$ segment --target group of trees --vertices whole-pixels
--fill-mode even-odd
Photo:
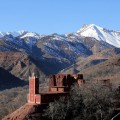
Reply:
[[[112,90],[108,87],[97,84],[92,84],[94,85],[87,85],[81,86],[75,85],[71,90],[70,94],[65,98],[61,98],[57,101],[50,103],[48,107],[45,111],[45,114],[43,114],[49,118],[49,119],[56,120],[110,120],[111,116],[114,106],[113,102],[112,102],[114,98],[116,91],[115,93],[115,89],[112,89]]]
[[[18,87],[10,89],[7,89],[3,91],[0,91],[0,120],[5,116],[13,112],[20,107],[26,103],[26,97],[27,99],[26,95],[28,92],[28,86],[23,86],[25,87]]]

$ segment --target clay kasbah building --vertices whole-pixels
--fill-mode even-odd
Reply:
[[[54,75],[50,75],[49,80],[49,91],[47,92],[39,92],[39,78],[36,78],[33,74],[29,79],[29,93],[27,99],[28,97],[28,103],[44,104],[52,102],[56,99],[56,100],[63,96],[65,96],[69,93],[70,89],[73,84],[78,83],[78,85],[81,85],[85,83],[85,80],[83,80],[83,75],[81,74],[71,74],[73,75],[67,74],[58,74]]]

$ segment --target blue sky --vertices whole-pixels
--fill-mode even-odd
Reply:
[[[76,31],[84,24],[88,24],[93,23],[100,26],[110,29],[116,30],[120,30],[120,0],[0,0],[0,31],[4,32],[9,31],[25,30],[33,32],[36,32],[40,34],[48,34],[57,33],[62,34]]]

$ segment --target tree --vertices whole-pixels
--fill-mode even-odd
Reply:
[[[83,96],[82,94],[83,98],[85,107],[84,112],[84,117],[87,117],[88,120],[105,120],[109,119],[110,116],[112,111],[113,105],[112,101],[113,97],[113,91],[111,91],[111,89],[109,87],[98,84],[91,84],[93,85],[88,85],[81,89],[83,89]]]
[[[49,104],[48,108],[46,111],[46,115],[53,120],[106,120],[110,119],[111,111],[112,113],[113,104],[113,102],[112,104],[114,89],[112,92],[111,89],[109,87],[98,84],[93,84],[87,85],[89,84],[82,86],[80,86],[76,85],[72,88],[68,98],[62,98],[57,101],[54,102]]]
[[[68,113],[70,111],[68,111],[70,107],[70,105],[69,100],[65,100],[68,98],[61,97],[58,101],[52,102],[50,103],[48,107],[45,111],[45,112],[44,116],[48,116],[48,118],[51,118],[53,120],[63,120],[67,119]]]

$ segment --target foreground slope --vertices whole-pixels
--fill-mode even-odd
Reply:
[[[28,119],[31,115],[32,118],[30,119],[35,120],[42,120],[40,119],[44,120],[45,118],[44,119],[42,115],[43,111],[43,108],[46,108],[46,105],[36,105],[38,104],[34,105],[35,104],[31,105],[33,104],[28,104],[28,103],[24,105],[11,114],[2,119],[3,120],[28,120]]]

